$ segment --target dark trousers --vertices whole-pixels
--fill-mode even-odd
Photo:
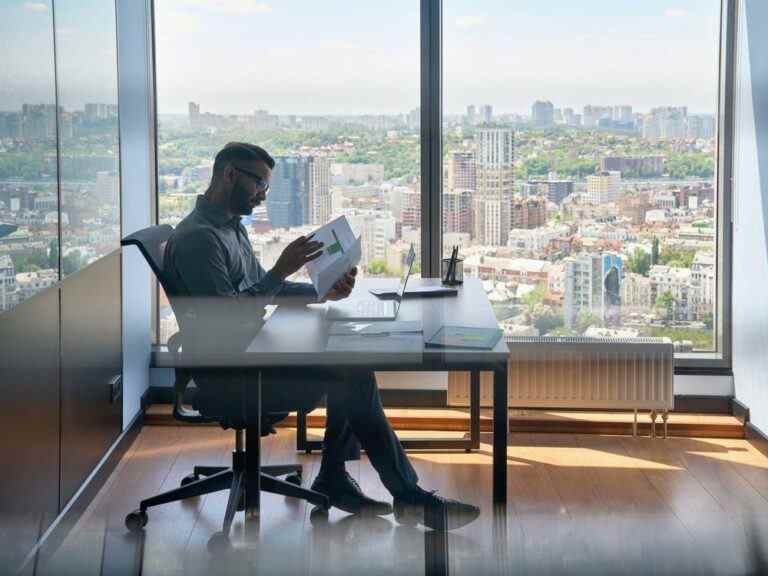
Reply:
[[[384,486],[394,495],[406,494],[417,486],[418,477],[384,413],[374,373],[366,369],[323,370],[296,368],[274,368],[262,370],[262,413],[265,418],[271,413],[287,412],[299,409],[310,410],[318,405],[323,395],[327,395],[327,419],[323,447],[323,466],[330,468],[346,461],[359,459],[361,448],[365,449]],[[228,369],[224,371],[206,371],[196,374],[195,380],[200,390],[197,407],[204,415],[222,417],[232,426],[244,425],[246,416],[242,413],[241,386],[258,377],[258,371]]]

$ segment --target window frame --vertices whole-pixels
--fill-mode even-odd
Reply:
[[[717,175],[716,316],[716,352],[675,354],[675,369],[677,373],[707,374],[731,374],[731,327],[732,253],[732,188],[733,178],[736,44],[739,0],[720,0],[720,19],[717,124]],[[421,160],[421,269],[423,277],[439,277],[442,253],[443,131],[443,0],[420,0],[420,84],[421,124],[420,128]],[[159,161],[157,152],[158,134],[157,109],[155,0],[149,0],[151,31],[151,71],[153,99],[151,110],[151,126],[155,174],[152,222],[157,224],[159,216],[159,196],[158,189]],[[159,346],[159,285],[154,278],[152,314],[155,333],[154,344]]]

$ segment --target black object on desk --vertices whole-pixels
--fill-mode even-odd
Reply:
[[[403,298],[424,298],[448,296],[456,296],[458,292],[456,288],[439,285],[429,285],[427,286],[418,286],[407,289],[403,295]],[[397,292],[391,290],[374,288],[368,291],[378,298],[385,300],[393,299],[397,297]]]
[[[463,283],[463,268],[457,278],[457,264],[461,261],[458,257],[458,244],[453,247],[452,253],[444,272],[443,280],[443,284],[450,286],[454,286]],[[443,265],[447,261],[443,258]]]

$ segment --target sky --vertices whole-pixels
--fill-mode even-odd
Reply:
[[[85,102],[117,103],[116,38],[114,1],[108,0],[55,0],[55,11],[60,105],[69,110],[82,109]],[[53,14],[51,0],[0,0],[0,110],[18,110],[23,103],[54,103],[55,99],[54,70]]]
[[[158,108],[160,113],[186,113],[189,100],[200,103],[202,111],[245,114],[261,108],[277,114],[318,114],[403,113],[419,105],[419,1],[301,0],[155,0]],[[461,113],[468,104],[491,104],[498,113],[527,113],[536,99],[550,99],[556,106],[580,109],[586,104],[631,104],[638,112],[660,105],[687,105],[692,112],[715,112],[717,90],[717,60],[719,37],[719,0],[444,0],[444,105],[447,113]],[[114,29],[104,25],[113,9],[111,0],[56,0],[56,12],[62,100],[74,106],[83,100],[114,99]],[[12,108],[50,92],[50,41],[46,41],[46,22],[50,30],[50,1],[3,0],[0,4],[0,110]]]

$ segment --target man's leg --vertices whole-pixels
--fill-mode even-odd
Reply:
[[[328,403],[340,414],[345,414],[350,428],[367,452],[372,464],[377,471],[383,483],[394,497],[394,510],[396,519],[403,524],[421,523],[430,528],[441,530],[448,530],[464,526],[478,517],[480,512],[479,507],[443,497],[418,487],[418,477],[384,413],[373,372],[366,370],[349,370],[343,376],[343,386],[328,385]]]
[[[329,418],[333,413],[334,423],[338,428],[338,433],[335,428],[332,440],[344,442],[349,435],[356,438],[365,449],[372,464],[377,471],[385,487],[395,496],[413,491],[418,486],[418,477],[384,412],[374,374],[371,370],[346,370],[340,374],[336,382],[330,382],[327,389]]]

